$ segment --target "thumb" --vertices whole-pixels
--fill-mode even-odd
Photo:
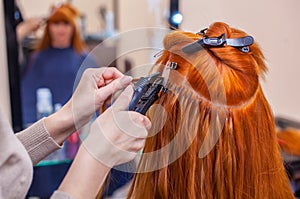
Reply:
[[[124,77],[120,78],[114,80],[107,85],[98,89],[97,94],[97,101],[101,102],[101,103],[105,101],[114,93],[121,89],[122,89],[130,84],[132,80],[132,77],[128,76],[122,76]]]
[[[124,90],[113,104],[112,107],[113,109],[118,111],[125,110],[129,107],[129,104],[132,98],[133,94],[133,88],[130,84],[129,86],[127,86],[125,90]]]

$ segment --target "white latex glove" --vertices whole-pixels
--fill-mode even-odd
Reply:
[[[148,131],[151,127],[151,122],[147,117],[139,113],[131,111],[125,111],[128,107],[133,93],[133,89],[131,85],[125,89],[110,108],[108,109],[96,119],[92,125],[88,137],[84,140],[82,144],[91,155],[103,164],[109,167],[112,167],[129,161],[135,158],[139,150],[143,148]]]

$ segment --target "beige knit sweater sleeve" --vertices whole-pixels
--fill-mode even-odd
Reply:
[[[27,192],[30,186],[32,180],[33,170],[32,166],[37,163],[49,154],[60,147],[51,137],[44,125],[44,121],[42,119],[30,127],[19,133],[15,136],[11,127],[8,122],[3,116],[0,110],[0,137],[1,135],[0,144],[0,198],[18,199],[25,198]],[[50,199],[72,199],[71,195],[58,191],[56,191]]]
[[[48,155],[52,152],[60,148],[61,148],[53,139],[45,127],[44,123],[43,119],[35,123],[28,128],[16,134],[18,138],[22,143],[25,147],[32,161],[33,165],[37,164],[37,163]]]
[[[31,183],[33,170],[31,161],[24,147],[14,134],[12,129],[7,120],[2,116],[0,111],[0,152],[0,198],[7,199],[17,199],[24,198]]]
[[[50,135],[46,128],[45,129],[44,121],[43,119],[39,121],[38,121],[28,128],[19,133],[16,134],[19,139],[25,147],[30,157],[33,164],[37,163],[52,152],[60,148],[61,148],[54,140]],[[72,197],[65,193],[60,191],[55,191],[51,198],[52,199],[73,199]]]

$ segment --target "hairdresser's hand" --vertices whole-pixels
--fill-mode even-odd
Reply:
[[[139,113],[131,111],[125,111],[128,107],[133,94],[133,90],[132,86],[128,86],[122,93],[110,108],[100,115],[92,125],[88,137],[84,141],[82,146],[96,159],[103,164],[110,167],[133,160],[136,155],[144,146],[145,139],[151,126],[151,123],[147,117]]]
[[[108,68],[104,67],[102,68],[98,68],[88,69],[84,72],[80,81],[73,95],[69,101],[60,110],[49,117],[45,118],[45,125],[48,130],[50,134],[59,144],[63,142],[71,133],[79,129],[89,121],[94,113],[99,109],[112,94],[119,90],[124,88],[130,84],[132,79],[131,77],[125,76],[119,71],[115,68],[111,67]]]
[[[132,78],[128,76],[125,76],[119,71],[115,68],[111,67],[107,68],[103,68],[93,69],[87,69],[84,73],[80,81],[78,86],[73,95],[70,101],[72,104],[72,110],[75,123],[77,129],[81,128],[85,124],[90,120],[95,111],[98,111],[108,98],[117,91],[126,87],[131,83]]]
[[[132,97],[133,91],[132,87],[128,86],[122,94],[118,98],[113,105],[97,118],[92,125],[88,137],[83,141],[73,162],[67,174],[59,188],[59,191],[66,193],[74,198],[95,198],[106,178],[111,168],[116,165],[130,161],[135,157],[137,153],[144,145],[145,139],[148,133],[147,132],[151,125],[150,121],[145,116],[138,113],[126,110]]]
[[[33,17],[28,19],[27,19],[19,24],[18,25],[16,29],[17,34],[17,38],[19,42],[22,42],[23,39],[30,34],[38,30],[41,25],[43,25],[43,24],[45,20],[41,17]]]

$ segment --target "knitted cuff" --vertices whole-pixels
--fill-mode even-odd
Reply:
[[[22,143],[29,154],[34,165],[51,153],[56,150],[61,148],[63,146],[61,146],[55,142],[55,140],[51,137],[44,124],[44,119],[40,120],[21,132],[16,134],[18,138]]]

